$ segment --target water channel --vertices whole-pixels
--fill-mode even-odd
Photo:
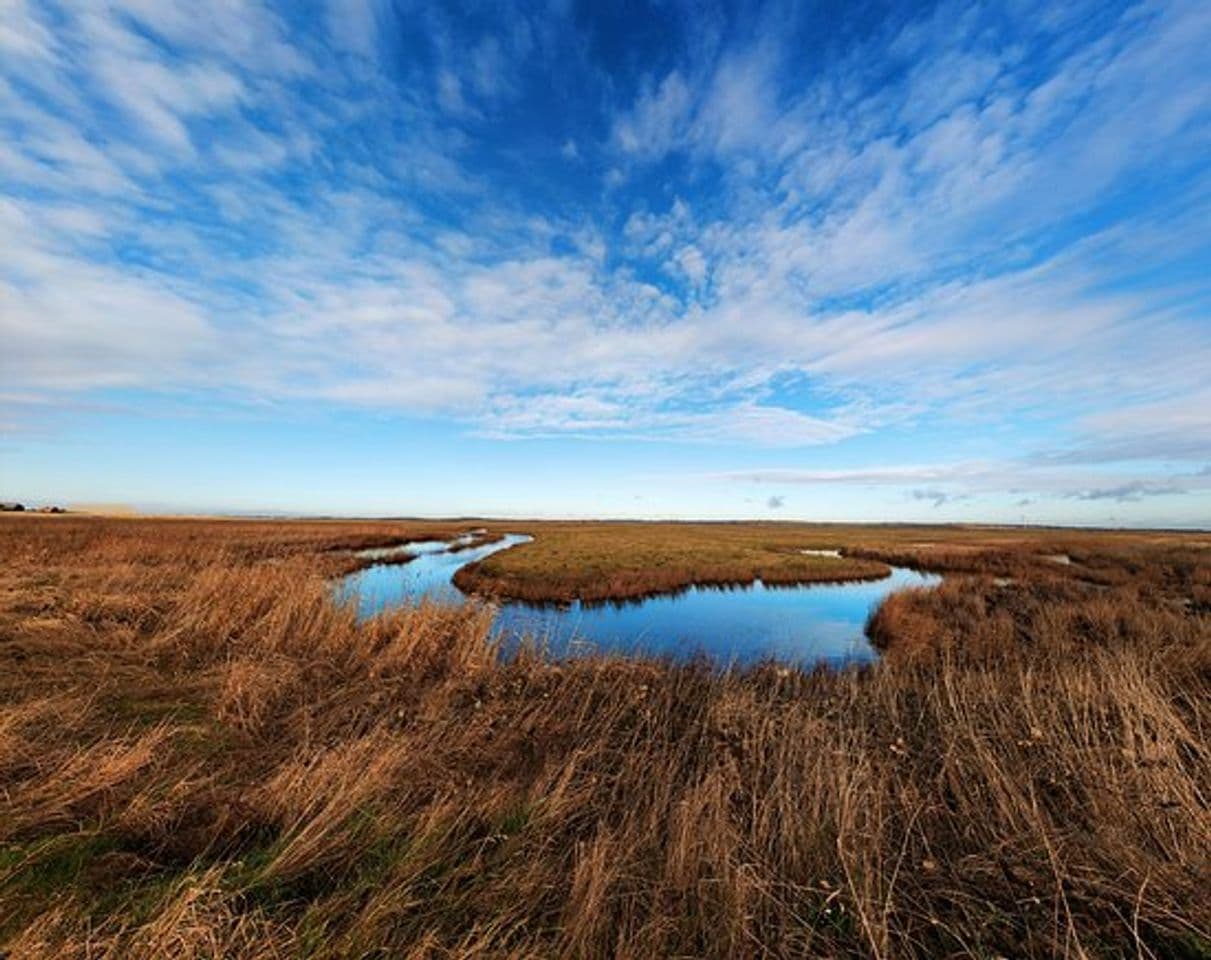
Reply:
[[[670,656],[678,660],[704,654],[720,664],[745,664],[767,659],[808,666],[821,662],[836,666],[873,661],[878,656],[863,631],[869,614],[886,595],[901,588],[936,585],[941,577],[893,566],[889,576],[875,581],[776,586],[760,583],[734,588],[692,587],[678,593],[625,602],[541,606],[512,602],[498,603],[494,629],[506,653],[524,637],[536,638],[555,659],[593,652]],[[467,548],[468,538],[451,542],[425,541],[360,554],[383,561],[404,552],[415,557],[407,563],[373,565],[348,576],[339,586],[339,598],[356,603],[361,616],[371,616],[390,607],[429,601],[459,604],[467,599],[450,580],[461,566],[529,541],[529,536],[511,534],[496,542]]]

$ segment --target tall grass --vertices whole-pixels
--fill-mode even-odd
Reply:
[[[771,664],[723,675],[706,665],[596,659],[554,665],[529,652],[501,663],[489,643],[490,611],[480,606],[404,608],[364,623],[331,601],[325,545],[355,536],[335,526],[314,534],[285,524],[221,526],[11,520],[0,527],[0,946],[11,957],[104,957],[1205,956],[1211,939],[1211,875],[1208,871],[1211,693],[1211,622],[1178,594],[1192,582],[1149,573],[1116,585],[1045,576],[1006,586],[988,577],[953,578],[937,591],[894,596],[871,625],[889,654],[872,670],[803,672]]]

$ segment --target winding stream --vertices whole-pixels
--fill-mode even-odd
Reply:
[[[941,577],[892,566],[889,577],[875,581],[769,587],[759,581],[749,586],[732,588],[692,587],[679,593],[617,603],[539,606],[510,602],[498,604],[494,629],[508,652],[523,637],[537,637],[556,658],[601,651],[687,658],[703,653],[718,662],[743,664],[768,659],[808,666],[821,662],[836,666],[873,661],[878,656],[863,632],[868,615],[887,594],[905,587],[936,585]],[[403,565],[374,565],[350,575],[339,584],[338,597],[356,603],[359,614],[365,618],[385,609],[424,600],[459,603],[467,598],[450,581],[458,568],[532,538],[512,533],[498,542],[451,552],[452,544],[430,541],[359,554],[378,559],[409,552],[416,558]]]

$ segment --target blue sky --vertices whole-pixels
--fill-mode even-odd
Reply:
[[[126,503],[148,508],[394,514],[730,517],[1211,525],[1211,6],[1204,2],[1096,3],[437,4],[363,0],[316,2],[129,0],[0,0],[0,496],[37,502]]]

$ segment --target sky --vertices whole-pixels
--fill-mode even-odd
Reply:
[[[0,0],[0,499],[174,510],[388,515],[607,516],[1211,526],[1211,3],[1173,2],[705,3],[411,3],[394,0],[78,0]]]

